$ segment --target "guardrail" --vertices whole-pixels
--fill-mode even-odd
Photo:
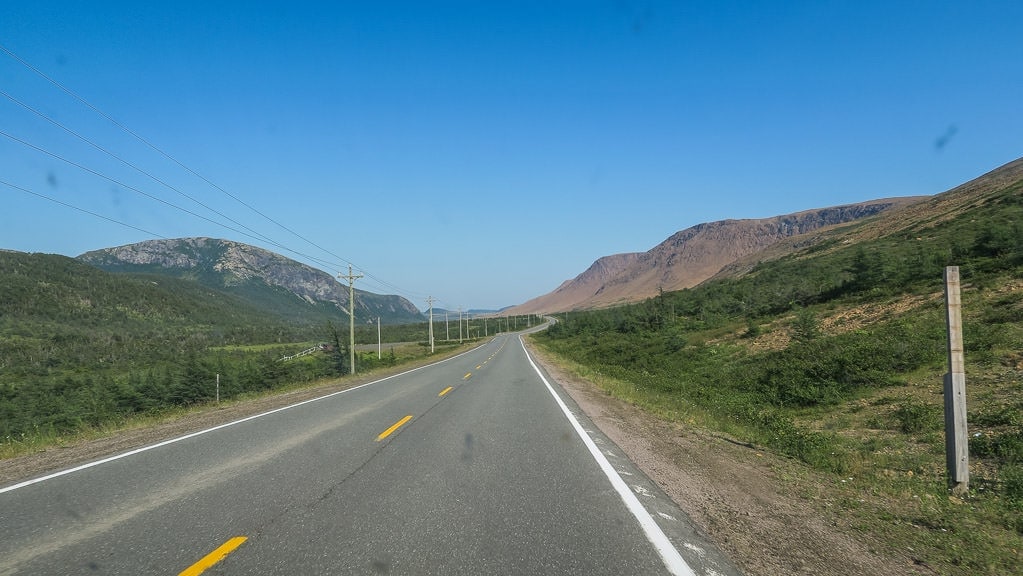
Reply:
[[[322,348],[320,345],[318,345],[311,348],[304,350],[293,355],[281,357],[278,361],[287,361],[303,356],[311,354],[318,351]]]

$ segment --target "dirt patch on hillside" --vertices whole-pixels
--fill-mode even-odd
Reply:
[[[928,295],[911,295],[885,302],[876,302],[845,309],[838,313],[821,318],[820,329],[827,334],[840,334],[862,329],[874,324],[905,315],[909,311],[932,305],[940,305],[943,301],[944,294],[939,292]]]
[[[828,335],[837,335],[864,329],[874,324],[903,315],[912,310],[923,309],[928,306],[942,305],[944,293],[934,293],[929,295],[911,295],[878,303],[874,302],[844,309],[831,314],[822,314],[818,321],[818,327],[821,332]],[[789,346],[793,339],[793,324],[797,315],[791,314],[787,316],[782,316],[770,323],[759,326],[761,333],[751,338],[745,336],[745,332],[749,329],[744,327],[723,337],[709,340],[708,344],[742,342],[752,353],[758,353],[783,350]]]
[[[733,561],[747,576],[803,575],[874,576],[879,574],[904,575],[935,574],[909,557],[895,557],[879,552],[885,545],[853,531],[831,508],[836,505],[825,496],[824,481],[798,463],[723,437],[662,420],[624,402],[611,397],[595,386],[572,375],[532,346],[530,350],[599,428],[628,454],[631,460],[664,490],[676,503]]]

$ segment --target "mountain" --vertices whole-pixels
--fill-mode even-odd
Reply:
[[[155,240],[93,251],[77,256],[78,260],[109,272],[162,275],[193,280],[205,286],[233,294],[252,304],[285,316],[316,317],[325,313],[347,315],[349,289],[327,273],[264,249],[232,241],[207,238],[184,238],[165,240]],[[379,319],[386,323],[409,323],[422,321],[423,317],[417,308],[405,298],[392,295],[380,295],[356,289],[355,315],[358,322]]]
[[[529,301],[519,306],[512,307],[507,313],[556,312],[588,307],[583,305],[588,299],[600,293],[606,285],[625,273],[633,263],[638,262],[643,253],[623,253],[599,258],[584,272],[572,280],[567,280],[551,293]]]
[[[552,292],[512,308],[511,313],[551,312],[605,307],[642,300],[656,295],[661,291],[674,291],[694,286],[711,277],[733,262],[761,251],[783,239],[798,236],[827,227],[852,222],[921,201],[924,196],[884,199],[828,208],[817,209],[763,219],[726,220],[700,224],[676,233],[647,252],[618,254],[600,258],[576,278],[567,281]]]
[[[829,230],[819,230],[811,234],[783,239],[761,251],[736,260],[722,268],[714,278],[732,278],[741,276],[757,265],[795,252],[808,246],[829,243],[833,248],[900,234],[918,240],[926,229],[964,217],[975,209],[989,203],[1005,202],[1006,190],[1015,191],[1017,197],[1023,182],[1023,157],[1008,163],[948,191],[928,197],[887,213],[882,217],[836,235],[829,234]]]

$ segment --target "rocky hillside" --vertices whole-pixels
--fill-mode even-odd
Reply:
[[[306,306],[316,308],[325,307],[348,310],[348,287],[325,272],[261,248],[232,241],[207,238],[185,238],[166,240],[155,240],[89,252],[79,256],[78,260],[110,272],[145,273],[165,275],[194,280],[206,286],[232,292],[262,306],[284,307]],[[400,296],[374,294],[356,289],[356,320],[381,318],[385,322],[394,323],[422,321],[422,315],[412,303]]]
[[[600,258],[587,270],[550,293],[513,308],[511,313],[551,312],[604,307],[643,300],[663,291],[674,291],[694,286],[713,276],[729,264],[765,249],[778,241],[836,225],[851,222],[920,201],[922,196],[878,200],[856,204],[812,210],[764,219],[727,220],[701,224],[676,233],[647,252],[619,254]]]
[[[522,305],[511,308],[508,312],[513,314],[518,313],[553,312],[570,310],[587,306],[580,306],[588,299],[602,292],[605,286],[624,275],[631,265],[639,261],[644,253],[622,253],[599,258],[585,271],[575,278],[564,282],[553,292],[530,301]]]

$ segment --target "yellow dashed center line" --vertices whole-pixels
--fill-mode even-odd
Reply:
[[[454,388],[450,386],[440,392],[439,395],[441,397],[445,396],[448,393]]]
[[[468,379],[472,376],[472,374],[470,371],[468,374],[467,372],[463,378],[463,380],[467,380]]]
[[[380,434],[379,434],[377,438],[377,442],[383,440],[392,434],[409,421],[414,417],[411,415],[407,415]]]
[[[222,560],[229,554],[247,540],[247,537],[240,536],[232,538],[184,571],[180,572],[179,576],[197,576]]]

